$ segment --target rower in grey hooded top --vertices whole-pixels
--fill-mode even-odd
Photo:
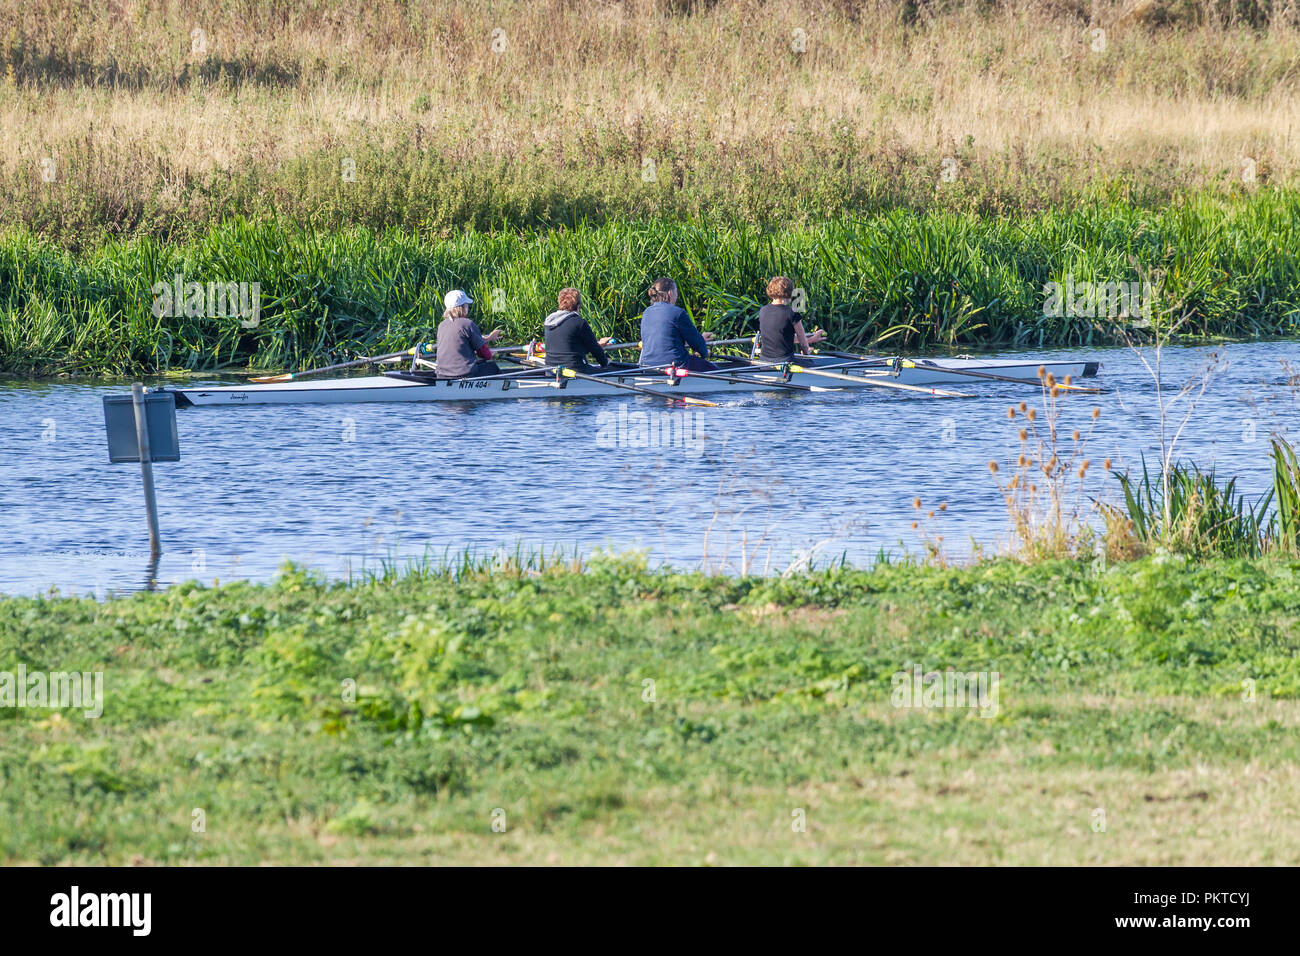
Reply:
[[[609,359],[587,322],[574,310],[561,308],[547,316],[544,323],[545,332],[546,364],[552,366],[562,365],[579,372],[591,370],[585,361],[588,355],[594,357],[601,369],[609,366]]]

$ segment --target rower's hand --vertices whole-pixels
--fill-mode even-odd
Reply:
[[[502,330],[496,329],[486,336],[484,337],[484,341],[489,344],[498,341],[502,335]]]
[[[606,346],[611,344],[614,340],[612,336],[608,336],[598,339],[598,344],[602,346]]]
[[[706,331],[701,333],[703,338],[706,342],[714,340],[715,335],[710,332]]]
[[[826,340],[826,333],[820,329],[816,329],[806,340],[811,344],[818,343]]]

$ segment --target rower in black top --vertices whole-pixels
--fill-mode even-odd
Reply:
[[[544,323],[545,334],[546,364],[552,366],[564,366],[578,372],[587,373],[598,370],[586,362],[588,355],[593,357],[600,369],[607,369],[611,362],[601,346],[608,343],[608,339],[598,340],[588,324],[579,314],[580,294],[576,289],[566,288],[560,291],[557,301],[559,308],[548,316]]]
[[[775,363],[792,361],[804,365],[812,365],[812,360],[802,356],[811,356],[811,345],[824,340],[825,336],[821,330],[815,331],[812,336],[806,336],[802,322],[802,316],[794,312],[790,304],[794,289],[793,282],[787,277],[780,276],[770,279],[766,291],[771,303],[759,310],[760,356],[763,362]]]

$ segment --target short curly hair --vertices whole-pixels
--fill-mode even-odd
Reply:
[[[769,299],[788,299],[793,296],[794,288],[794,283],[788,277],[782,276],[776,276],[769,281],[766,288],[766,293]]]
[[[581,299],[578,290],[574,288],[564,288],[559,293],[557,299],[558,306],[561,310],[570,311],[575,311],[579,308]]]

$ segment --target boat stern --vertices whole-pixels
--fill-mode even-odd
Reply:
[[[193,407],[194,403],[190,399],[182,390],[165,387],[148,389],[149,392],[155,394],[169,394],[173,396],[175,407],[179,409]]]

